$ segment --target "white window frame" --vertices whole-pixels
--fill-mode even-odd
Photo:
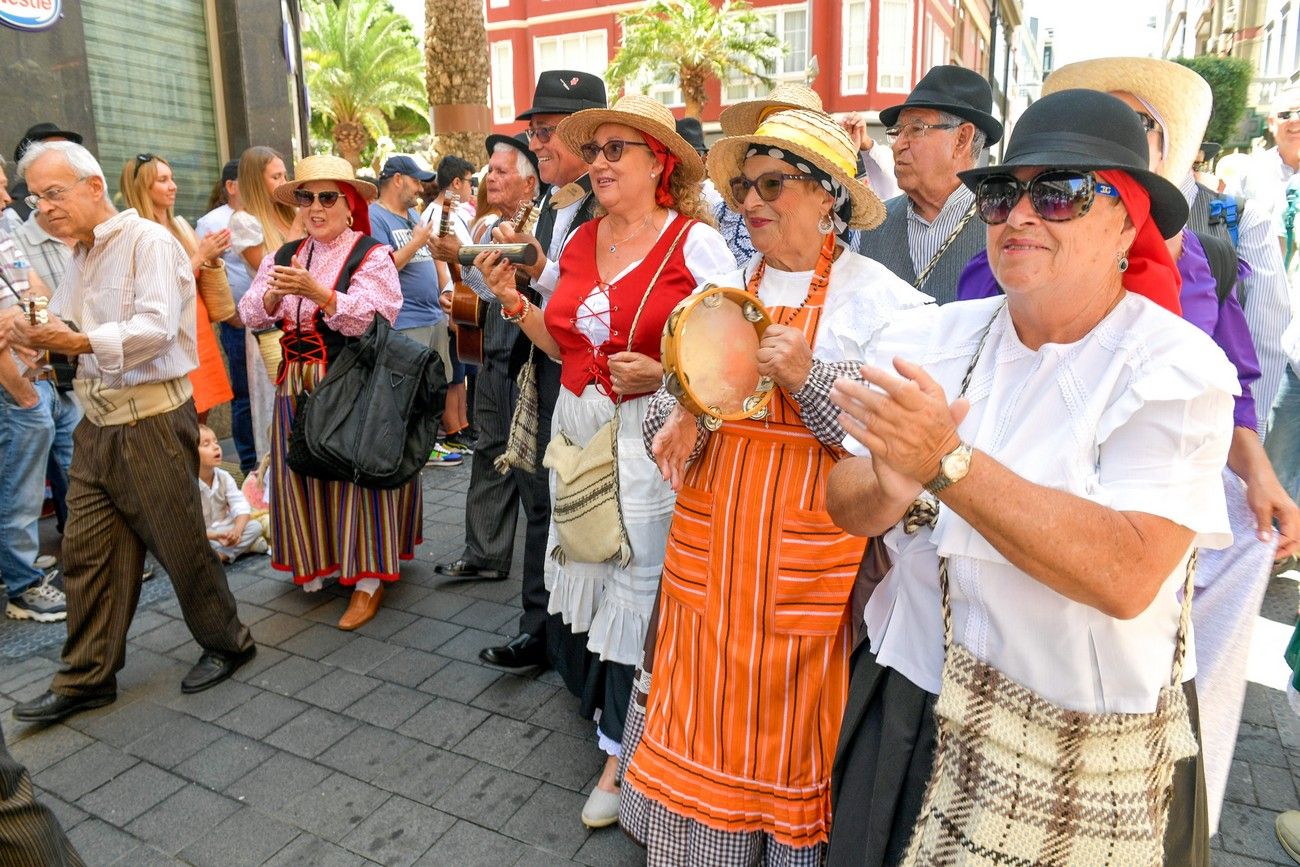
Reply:
[[[867,94],[870,74],[868,59],[871,30],[870,23],[871,3],[867,0],[843,0],[841,11],[841,67],[840,90],[842,95]],[[861,54],[856,51],[857,46],[851,41],[848,35],[851,31],[850,13],[854,8],[861,9],[862,19]],[[850,76],[860,77],[861,85],[849,82]]]
[[[517,115],[513,90],[513,41],[509,39],[492,42],[490,46],[490,59],[493,120],[497,123],[512,123]]]
[[[609,62],[608,46],[609,42],[609,31],[603,27],[590,30],[533,37],[532,44],[534,68],[539,70],[554,69],[571,69],[589,73],[603,78]],[[593,52],[600,57],[599,64],[586,62],[593,59],[585,56],[580,64],[563,55],[563,48],[559,50],[560,55],[555,62],[543,61],[541,57],[543,47],[550,44],[560,47],[568,40],[579,39],[584,42],[598,38],[600,42],[600,52]],[[584,49],[584,54],[589,53]]]
[[[811,36],[814,25],[811,3],[801,2],[776,6],[758,7],[754,10],[764,18],[772,18],[773,30],[778,39],[785,43],[784,26],[784,16],[790,12],[803,12],[805,16],[805,42],[803,48],[806,68],[807,59],[811,54]],[[771,90],[755,79],[743,81],[736,77],[722,81],[722,104],[727,105],[763,98]],[[805,69],[788,72],[778,70],[769,75],[774,84],[787,81],[805,83]],[[742,96],[730,96],[731,88],[744,86],[745,91]],[[786,54],[777,59],[778,67],[784,63]]]
[[[488,4],[489,8],[507,8],[512,0],[489,0]]]
[[[878,47],[876,54],[876,88],[879,93],[908,93],[911,88],[913,57],[913,24],[915,17],[915,8],[912,0],[879,0],[879,7],[882,20],[878,27],[878,46],[890,37],[883,22],[886,7],[897,7],[905,10],[902,37],[895,43],[903,47],[903,56],[897,69],[883,70],[884,55]]]
[[[927,16],[928,23],[927,62],[926,69],[939,65],[948,64],[949,47],[947,38],[939,22],[933,18]]]

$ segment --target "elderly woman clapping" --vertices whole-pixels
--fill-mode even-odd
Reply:
[[[840,382],[834,392],[846,430],[865,445],[871,457],[840,463],[832,477],[828,505],[838,524],[863,535],[884,533],[893,564],[864,612],[871,646],[858,650],[836,763],[830,864],[933,863],[939,848],[1006,853],[1009,863],[1207,863],[1202,772],[1196,758],[1194,668],[1187,632],[1192,550],[1230,542],[1220,474],[1231,438],[1235,370],[1207,335],[1177,316],[1179,282],[1163,239],[1180,230],[1188,210],[1178,188],[1148,170],[1145,134],[1132,109],[1105,93],[1070,89],[1039,100],[1019,120],[1003,166],[962,173],[988,229],[989,260],[1005,296],[901,316],[871,345],[864,374],[873,387]],[[1002,736],[1010,731],[1022,740],[1011,765]]]

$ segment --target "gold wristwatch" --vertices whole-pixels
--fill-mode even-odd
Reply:
[[[973,450],[972,446],[964,442],[960,442],[958,446],[940,459],[940,469],[938,474],[923,486],[932,494],[937,495],[943,490],[965,477],[969,471]]]

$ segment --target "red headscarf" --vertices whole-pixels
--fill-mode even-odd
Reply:
[[[675,200],[669,190],[670,177],[680,160],[657,139],[649,134],[642,132],[645,142],[663,166],[663,170],[658,179],[655,193],[656,205],[670,208],[675,206]]]
[[[1182,278],[1171,257],[1166,243],[1150,213],[1150,197],[1145,188],[1124,170],[1108,170],[1095,173],[1099,179],[1115,187],[1132,223],[1136,229],[1135,240],[1126,254],[1130,265],[1122,276],[1122,285],[1127,290],[1143,296],[1181,317],[1180,293]]]
[[[353,221],[351,228],[366,235],[371,234],[371,227],[368,206],[365,200],[352,184],[337,180],[336,184],[345,197]]]

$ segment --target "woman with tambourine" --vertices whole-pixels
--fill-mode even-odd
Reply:
[[[598,716],[598,741],[607,754],[605,770],[582,811],[583,823],[597,828],[617,821],[617,762],[635,666],[639,660],[659,582],[674,494],[645,452],[640,433],[650,395],[661,385],[660,336],[668,313],[702,280],[735,267],[734,261],[699,196],[705,166],[696,152],[676,131],[672,114],[656,100],[629,94],[610,109],[587,109],[568,116],[554,132],[589,164],[593,192],[605,214],[574,231],[559,258],[559,278],[543,313],[515,289],[512,266],[493,252],[483,252],[475,262],[503,306],[502,316],[517,323],[539,348],[560,361],[562,386],[552,417],[553,435],[544,464],[552,469],[552,520],[547,580],[550,613],[559,613],[575,634],[587,633],[586,647],[596,658],[578,670],[561,670],[572,690],[581,693],[583,715]]]
[[[283,329],[271,447],[272,566],[292,574],[295,582],[309,591],[320,589],[325,580],[334,578],[354,591],[338,627],[350,631],[371,620],[380,607],[384,583],[399,579],[399,560],[411,558],[422,533],[422,505],[419,476],[399,489],[369,489],[346,481],[328,481],[297,473],[288,466],[289,437],[300,401],[323,380],[329,364],[350,339],[364,335],[378,315],[393,324],[402,304],[398,273],[387,247],[371,237],[367,201],[376,198],[375,185],[357,178],[348,161],[330,155],[314,155],[297,162],[294,181],[282,183],[272,194],[276,201],[297,206],[308,237],[285,244],[272,256],[265,256],[238,310],[247,327],[257,329],[277,324]]]
[[[646,705],[633,701],[624,748],[630,754],[620,818],[626,830],[647,846],[650,863],[821,864],[829,829],[831,764],[847,688],[851,633],[845,610],[865,544],[835,527],[826,511],[826,481],[844,436],[828,394],[837,376],[856,375],[860,362],[845,352],[866,342],[897,311],[931,302],[882,266],[847,249],[840,238],[847,228],[874,228],[884,217],[883,203],[854,176],[856,150],[839,124],[822,112],[791,108],[749,120],[751,134],[724,138],[709,151],[708,173],[731,207],[744,215],[757,254],[740,270],[715,281],[754,294],[772,318],[757,347],[757,373],[774,381],[775,389],[762,417],[702,425],[664,390],[652,397],[644,438],[677,500],[664,563],[656,645],[644,663],[654,671]]]

